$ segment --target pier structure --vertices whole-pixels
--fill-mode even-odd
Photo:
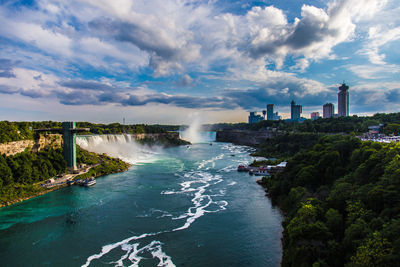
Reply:
[[[69,171],[73,171],[77,169],[76,156],[76,133],[81,132],[86,132],[90,131],[90,128],[76,128],[76,122],[70,122],[62,122],[62,128],[47,128],[35,129],[36,132],[53,132],[57,133],[62,134],[63,138],[63,150],[64,158],[67,162],[67,166]]]

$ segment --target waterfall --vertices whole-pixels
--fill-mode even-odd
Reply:
[[[149,147],[138,144],[133,136],[129,134],[110,134],[108,135],[78,136],[76,139],[76,143],[82,148],[91,152],[99,153],[100,154],[105,153],[109,156],[119,158],[131,164],[150,162],[156,160],[161,151],[161,148],[153,147],[149,148]]]

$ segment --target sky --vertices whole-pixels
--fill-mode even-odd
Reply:
[[[337,88],[343,81],[350,86],[350,114],[369,115],[379,112],[400,112],[400,6],[397,0],[269,0],[259,1],[241,0],[74,0],[64,1],[36,0],[12,1],[0,0],[0,120],[38,120],[112,122],[141,123],[183,124],[201,117],[205,123],[247,121],[248,111],[262,111],[269,102],[275,104],[276,109],[284,118],[289,116],[291,99],[303,106],[303,117],[309,117],[310,112],[318,111],[322,114],[322,104],[333,102],[337,113]]]

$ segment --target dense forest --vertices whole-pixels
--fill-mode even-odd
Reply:
[[[291,156],[300,150],[312,148],[318,140],[318,138],[322,136],[322,134],[314,133],[287,133],[282,135],[279,135],[272,139],[268,139],[258,146],[256,152],[251,155],[256,156],[260,156],[268,158],[285,158]]]
[[[274,175],[270,178],[263,178],[263,182],[269,195],[274,203],[280,206],[285,214],[283,238],[283,266],[397,266],[400,259],[400,144],[386,144],[370,142],[362,142],[358,139],[350,136],[336,135],[323,136],[310,148],[305,147],[296,153],[292,150],[285,170],[281,173]],[[301,139],[297,136],[293,143],[302,143]]]
[[[56,149],[48,148],[36,153],[29,152],[27,151],[10,156],[0,155],[0,205],[17,199],[31,196],[46,190],[40,186],[40,183],[47,179],[66,172],[66,161],[64,160],[62,148]],[[104,155],[100,155],[86,151],[77,147],[77,160],[78,164],[83,163],[89,165],[100,164],[90,173],[96,176],[116,172],[126,169],[129,165],[118,159],[114,159]]]

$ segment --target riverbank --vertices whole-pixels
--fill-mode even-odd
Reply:
[[[78,174],[74,174],[70,175],[69,179],[75,179],[92,177],[96,178],[115,173],[127,171],[131,165],[119,159],[112,158],[105,155],[99,155],[99,157],[105,157],[101,163],[96,165],[91,168],[85,173]],[[0,208],[8,206],[49,193],[53,191],[61,189],[68,186],[66,182],[49,188],[39,185],[44,183],[47,179],[32,185],[13,185],[17,187],[17,190],[22,187],[25,190],[19,190],[26,193],[22,196],[17,196],[6,201],[0,202]]]
[[[22,202],[26,200],[41,196],[43,195],[63,188],[69,186],[65,183],[51,187],[52,188],[46,188],[40,185],[46,181],[46,180],[34,185],[31,185],[32,193],[30,195],[8,200],[8,201],[0,203],[0,208],[8,206]],[[90,173],[90,177],[94,177],[96,178],[119,172],[124,172],[128,170],[131,165],[118,159],[120,161],[124,163],[126,167],[122,168],[115,169],[110,167],[109,163],[106,161],[95,167],[90,169],[87,173],[74,175],[70,178],[72,179],[87,178],[82,176]],[[95,171],[90,172],[93,168],[98,168],[97,172]],[[105,170],[109,170],[108,172],[100,171],[99,169]]]
[[[362,142],[357,138],[349,136],[338,135],[321,137],[313,147],[299,151],[290,157],[287,168],[281,173],[259,182],[265,189],[270,199],[284,212],[285,218],[282,224],[284,228],[282,242],[283,251],[282,266],[348,266],[397,266],[400,256],[400,236],[399,232],[400,220],[398,213],[399,207],[398,195],[400,194],[398,178],[400,144],[391,143],[387,144],[372,142]]]

